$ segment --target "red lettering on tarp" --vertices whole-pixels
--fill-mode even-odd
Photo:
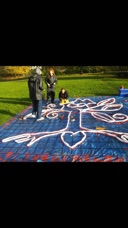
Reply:
[[[9,152],[11,151],[7,152],[6,157],[7,158],[9,158],[13,153],[14,152]]]
[[[42,160],[43,161],[47,161],[49,157],[49,156],[45,154],[44,155],[43,154],[41,158]]]

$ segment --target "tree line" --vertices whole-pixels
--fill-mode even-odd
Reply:
[[[45,75],[47,74],[48,69],[52,67],[55,71],[56,75],[67,74],[77,74],[94,73],[103,73],[107,74],[112,73],[116,73],[121,75],[121,73],[126,74],[127,76],[128,72],[128,66],[40,66],[42,69],[42,74]],[[14,76],[23,77],[28,77],[32,72],[32,66],[0,66],[0,76],[5,77],[10,77]]]

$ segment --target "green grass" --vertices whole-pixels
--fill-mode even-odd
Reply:
[[[111,75],[107,76],[100,74],[88,74],[84,75],[70,75],[72,76],[63,75],[57,76],[58,80],[58,82],[56,88],[56,98],[58,98],[58,94],[61,88],[63,87],[67,89],[69,93],[69,97],[76,97],[101,96],[114,96],[118,95],[118,91],[119,87],[123,84],[127,89],[128,87],[128,81],[127,79],[117,78],[116,77]],[[23,110],[29,105],[31,104],[29,97],[27,81],[26,79],[24,80],[18,80],[12,81],[0,82],[0,125],[4,123],[10,119],[12,117],[19,113]],[[44,84],[45,92],[43,92],[45,99],[46,97],[46,86],[44,82]],[[43,83],[44,81],[44,76],[43,78]]]

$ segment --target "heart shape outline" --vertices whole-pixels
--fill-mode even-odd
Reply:
[[[75,132],[71,131],[66,131],[61,134],[61,139],[64,144],[71,149],[73,149],[79,145],[83,143],[82,142],[86,139],[86,135],[84,131],[79,131]],[[83,134],[83,138],[78,142],[71,146],[70,144],[69,146],[69,142],[68,144],[64,139],[65,134],[72,134],[69,136],[73,137],[72,136],[79,134],[77,133],[82,133]]]

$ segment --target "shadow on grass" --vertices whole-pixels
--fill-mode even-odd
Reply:
[[[5,115],[10,115],[12,117],[16,115],[17,114],[11,113],[13,112],[2,110],[0,110],[0,114]]]
[[[28,105],[32,104],[31,103],[31,100],[30,102],[29,98],[0,98],[0,103],[14,104]]]
[[[8,82],[12,81],[10,82],[17,81],[22,81],[20,82],[24,81],[23,82],[28,80],[29,77],[27,78],[28,77],[24,78],[14,78],[6,79],[6,76],[5,78],[1,78],[0,76],[0,82]]]
[[[105,80],[110,80],[108,81],[115,79],[113,80],[118,79],[116,80],[122,79],[122,78],[115,76],[107,76],[109,77],[103,76],[68,76],[70,77],[66,76],[61,76],[63,77],[59,76],[58,79],[61,80],[72,80],[87,79],[95,79],[95,80],[99,79],[104,81]],[[125,77],[124,79],[126,79]]]

